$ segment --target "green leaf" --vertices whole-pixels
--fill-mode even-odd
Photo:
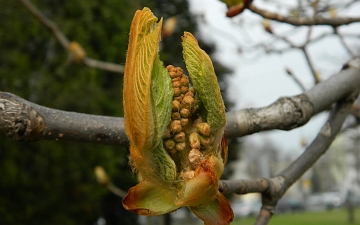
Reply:
[[[226,123],[225,113],[225,109],[220,90],[214,70],[211,60],[207,53],[200,48],[197,41],[193,35],[189,32],[185,32],[183,38],[182,36],[183,56],[185,61],[186,67],[192,80],[192,83],[196,91],[206,110],[206,118],[204,118],[209,124],[212,131],[222,130]]]
[[[171,80],[166,69],[163,65],[163,62],[160,60],[158,54],[155,59],[152,73],[151,90],[151,102],[153,111],[154,131],[154,136],[153,134],[154,141],[158,140],[154,145],[158,145],[164,134],[167,126],[169,122],[171,116],[173,91],[171,84]]]
[[[170,186],[171,182],[175,181],[176,177],[176,173],[177,171],[175,162],[172,159],[166,151],[163,146],[163,142],[160,142],[158,146],[153,150],[153,155],[151,160],[152,164],[151,166],[152,166],[151,170],[154,170],[153,174],[149,174],[148,177],[151,176],[153,181],[154,180],[158,180],[160,179],[161,181],[170,182],[170,183],[165,183],[165,186],[170,187]]]

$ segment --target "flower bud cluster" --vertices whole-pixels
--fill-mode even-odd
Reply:
[[[209,124],[202,121],[194,116],[198,106],[199,100],[195,98],[195,89],[190,86],[188,78],[183,72],[181,68],[170,65],[167,67],[168,73],[172,81],[172,85],[174,93],[172,105],[172,110],[171,119],[164,135],[164,147],[173,159],[177,157],[177,155],[185,155],[188,162],[184,163],[190,166],[189,170],[185,169],[183,176],[186,180],[194,176],[194,171],[197,167],[204,159],[203,151],[210,143],[210,128]]]
[[[194,95],[195,95],[195,91],[193,87],[189,87],[189,81],[187,76],[183,74],[183,72],[181,68],[170,65],[167,67],[168,73],[172,81],[172,85],[174,93],[172,105],[172,110],[171,119],[167,129],[164,136],[164,147],[171,155],[176,154],[177,151],[181,151],[185,150],[186,146],[186,135],[184,129],[189,123],[189,119],[196,109]]]
[[[191,150],[188,155],[188,158],[191,169],[195,170],[200,164],[203,160],[204,159],[203,154],[201,150],[206,149],[210,143],[210,127],[208,123],[203,122],[196,124],[196,131],[194,132],[189,135],[189,144],[191,148]]]

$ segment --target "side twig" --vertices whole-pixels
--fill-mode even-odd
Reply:
[[[126,196],[127,192],[119,188],[112,183],[109,179],[104,169],[100,166],[96,166],[94,170],[95,175],[100,185],[101,185],[105,187],[111,192],[121,198],[123,198]]]
[[[71,44],[69,40],[65,35],[59,28],[56,23],[47,18],[44,14],[42,14],[40,10],[28,0],[19,0],[30,12],[35,17],[45,26],[52,32],[55,37],[60,43],[67,51],[70,51],[70,44]],[[86,57],[81,58],[82,63],[90,67],[108,71],[118,73],[123,73],[124,67],[121,65],[113,63],[105,62],[90,58]]]
[[[295,18],[284,16],[271,12],[264,10],[258,8],[252,4],[248,7],[248,9],[264,18],[281,22],[287,23],[295,26],[312,25],[329,25],[335,27],[352,23],[360,21],[360,17],[352,17],[346,18],[348,17],[340,18],[327,18],[316,16],[318,17],[306,18]]]
[[[351,109],[353,103],[355,99],[354,96],[358,96],[358,92],[355,94],[351,94],[339,101],[329,114],[329,118],[314,140],[301,156],[296,159],[293,163],[281,172],[270,179],[262,178],[255,180],[242,180],[220,181],[219,186],[219,190],[223,192],[231,192],[239,194],[242,194],[258,192],[262,194],[262,207],[256,222],[255,225],[266,225],[269,221],[274,213],[277,202],[296,180],[298,180],[326,151],[341,129],[342,125]]]

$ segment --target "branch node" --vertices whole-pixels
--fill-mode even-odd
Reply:
[[[1,93],[0,104],[0,128],[5,132],[7,136],[16,140],[25,141],[35,141],[40,140],[42,136],[45,129],[45,125],[43,117],[37,113],[37,111],[30,106],[17,101],[5,93]]]

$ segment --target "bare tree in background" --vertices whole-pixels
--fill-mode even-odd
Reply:
[[[264,178],[244,180],[224,180],[220,182],[219,190],[223,192],[232,192],[237,194],[254,193],[262,193],[262,208],[255,224],[267,224],[274,212],[278,201],[294,182],[298,180],[326,151],[341,130],[345,119],[350,116],[355,118],[350,126],[354,127],[358,126],[360,119],[359,105],[354,103],[358,96],[360,88],[360,68],[359,45],[353,45],[354,41],[360,41],[360,30],[349,33],[342,32],[341,28],[345,26],[360,22],[360,17],[348,17],[341,12],[360,6],[358,1],[327,2],[319,1],[294,1],[293,4],[276,1],[261,1],[264,6],[254,2],[240,1],[234,5],[228,4],[230,15],[235,16],[232,12],[249,11],[263,18],[263,28],[271,37],[268,42],[252,44],[252,51],[261,49],[267,53],[280,53],[295,49],[303,53],[314,79],[314,86],[310,88],[304,87],[300,78],[300,74],[295,74],[289,67],[286,71],[304,90],[302,94],[295,96],[281,98],[267,107],[244,109],[227,113],[226,135],[230,138],[240,137],[267,130],[292,130],[305,124],[315,115],[324,111],[329,111],[328,119],[316,137],[301,156],[296,159],[293,163],[271,178]],[[34,141],[47,140],[70,141],[128,146],[129,143],[124,131],[123,118],[100,116],[63,111],[49,108],[32,103],[10,93],[0,92],[0,128],[8,137],[21,141]],[[320,72],[312,58],[309,50],[313,43],[322,41],[329,36],[336,36],[348,54],[347,61],[337,73],[325,80],[321,79]],[[20,0],[39,21],[50,30],[68,52],[72,61],[83,63],[86,66],[90,66],[115,72],[122,72],[122,66],[87,58],[79,43],[70,42],[54,23],[45,17],[36,7],[26,0]],[[305,39],[300,45],[292,40],[292,35],[299,27],[306,27],[307,33]],[[276,23],[289,24],[287,32],[278,32]],[[328,27],[328,31],[318,34],[313,34],[316,27],[321,25]],[[102,181],[105,186],[111,185],[110,189],[123,195],[121,191],[115,189],[108,180]],[[250,48],[238,46],[242,51]],[[239,10],[239,5],[244,8]]]

